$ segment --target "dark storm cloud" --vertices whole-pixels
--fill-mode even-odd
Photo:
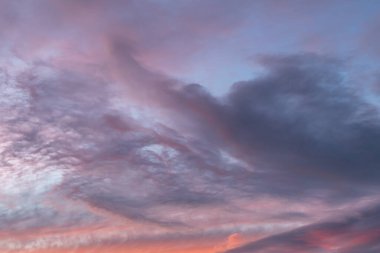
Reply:
[[[378,166],[380,162],[380,156],[378,155],[380,135],[380,122],[376,107],[367,101],[365,96],[358,92],[358,87],[371,84],[350,83],[344,72],[345,68],[344,63],[331,58],[314,55],[297,55],[281,57],[265,57],[261,60],[267,69],[267,73],[259,78],[234,84],[224,103],[221,103],[222,113],[217,116],[233,140],[237,142],[244,147],[245,157],[256,165],[258,169],[256,176],[260,177],[261,172],[264,179],[267,175],[273,179],[284,180],[280,187],[292,189],[295,184],[299,184],[303,189],[323,187],[327,185],[340,184],[364,184],[376,185],[380,177]]]
[[[347,74],[348,62],[330,57],[311,54],[302,54],[289,56],[268,56],[260,57],[260,62],[266,69],[266,73],[255,79],[234,84],[229,94],[223,99],[214,98],[201,85],[193,84],[182,86],[176,82],[160,83],[160,91],[166,91],[149,97],[176,115],[178,125],[196,133],[199,143],[190,145],[196,150],[204,149],[194,161],[198,160],[199,167],[215,172],[215,177],[208,179],[215,183],[220,183],[246,193],[283,195],[296,198],[301,196],[308,197],[329,196],[336,200],[349,198],[373,192],[380,177],[378,166],[380,162],[378,154],[380,135],[380,123],[376,105],[372,104],[359,88],[372,85],[369,83],[353,83]],[[233,153],[237,157],[246,162],[245,167],[224,167],[219,164],[221,157],[220,148]]]
[[[192,142],[191,147],[202,152],[198,153],[198,161],[199,167],[216,173],[210,180],[214,183],[240,190],[242,195],[271,194],[297,198],[301,196],[308,197],[328,196],[337,201],[373,192],[380,177],[378,166],[380,162],[378,154],[380,139],[379,116],[375,105],[370,103],[364,93],[360,93],[359,86],[370,86],[370,83],[352,83],[347,73],[348,63],[331,57],[309,54],[288,56],[265,56],[260,58],[260,62],[266,69],[266,73],[255,79],[234,84],[229,94],[222,99],[215,98],[200,85],[194,84],[182,86],[178,84],[166,86],[161,83],[160,89],[166,90],[164,94],[159,92],[157,103],[177,116],[176,124],[188,131],[193,132],[199,142]],[[230,152],[247,164],[243,166],[220,166],[220,148]]]

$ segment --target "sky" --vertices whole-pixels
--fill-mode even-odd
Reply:
[[[318,1],[288,0],[0,0],[0,253],[302,253],[380,253],[380,0],[324,0]]]

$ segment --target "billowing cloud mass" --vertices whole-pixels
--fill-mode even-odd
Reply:
[[[0,252],[83,253],[87,252],[244,253],[286,253],[290,252],[373,253],[380,251],[380,169],[380,71],[376,29],[380,4],[373,1],[320,1],[313,3],[298,1],[214,1],[118,0],[114,1],[0,0],[0,206]]]

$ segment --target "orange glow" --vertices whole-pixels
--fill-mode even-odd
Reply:
[[[219,253],[239,246],[248,239],[237,233],[235,233],[225,238],[215,238],[193,239],[185,240],[185,239],[157,241],[139,241],[113,244],[111,243],[107,244],[107,243],[96,245],[68,248],[57,248],[39,249],[27,251],[29,253],[122,253],[126,252],[131,253]],[[11,253],[25,253],[25,250],[20,250],[18,251],[8,251]],[[4,253],[9,253],[7,252],[1,252]]]

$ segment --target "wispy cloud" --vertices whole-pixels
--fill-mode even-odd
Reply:
[[[365,58],[365,54],[375,47],[362,47],[362,43],[376,22],[359,13],[355,14],[357,26],[364,31],[353,54],[335,54],[323,49],[307,53],[303,47],[274,50],[253,51],[247,46],[260,30],[270,46],[278,47],[278,43],[268,38],[277,29],[263,28],[262,24],[276,24],[283,19],[295,30],[300,28],[294,10],[311,8],[301,3],[285,3],[282,7],[274,2],[188,1],[21,1],[0,1],[0,115],[0,251],[68,252],[141,250],[147,252],[153,248],[166,252],[278,252],[280,247],[293,252],[375,252],[378,248],[377,208],[369,208],[379,201],[379,139],[378,67],[373,61],[377,56]],[[222,48],[229,48],[225,61],[234,66],[234,60],[226,60],[229,53],[238,57],[243,51],[246,68],[259,67],[248,79],[231,83],[222,96],[215,94],[207,83],[185,82],[180,76],[187,70],[191,75],[194,63],[207,70],[209,57]],[[315,4],[311,16],[335,8],[341,2]],[[296,46],[313,36],[301,29],[297,35]],[[218,63],[212,66],[223,77],[227,68]],[[262,16],[262,10],[279,14],[272,19]],[[358,8],[371,16],[372,10],[365,3]],[[324,22],[319,24],[332,34]],[[333,27],[338,25],[336,20],[330,20]],[[284,43],[290,39],[284,35]]]

